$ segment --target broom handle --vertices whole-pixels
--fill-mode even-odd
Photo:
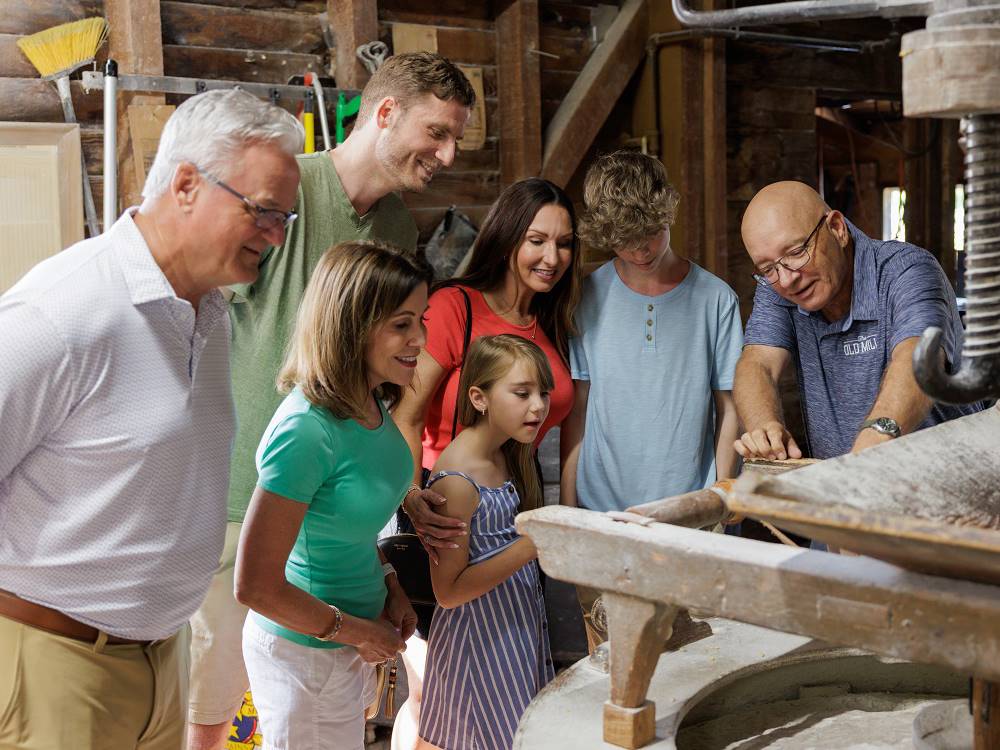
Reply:
[[[88,229],[91,237],[95,237],[101,233],[98,221],[96,208],[88,175],[86,161],[81,147],[81,159],[84,207]],[[61,76],[55,79],[56,86],[61,102],[64,113],[64,118],[67,123],[76,124],[77,120],[71,99],[70,82],[68,76]]]

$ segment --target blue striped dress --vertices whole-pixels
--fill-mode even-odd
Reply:
[[[519,721],[531,699],[554,677],[538,563],[534,560],[493,589],[474,600],[449,610],[436,607],[429,639],[419,730],[420,737],[444,750],[510,750]],[[476,486],[480,502],[470,521],[469,564],[481,562],[502,551],[518,538],[513,524],[520,500],[511,481],[498,488],[481,487],[461,472],[439,472],[429,479],[428,486],[444,476],[461,476]]]

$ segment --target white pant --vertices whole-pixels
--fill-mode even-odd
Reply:
[[[243,633],[243,651],[254,703],[259,716],[264,750],[364,750],[365,709],[375,698],[375,671],[373,666],[364,662],[353,647],[322,649],[307,647],[266,632],[258,626],[251,615],[247,618]]]

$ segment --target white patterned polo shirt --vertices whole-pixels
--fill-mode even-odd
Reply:
[[[197,608],[207,590],[222,549],[226,519],[225,504],[234,421],[229,372],[229,324],[224,299],[216,289],[201,299],[197,314],[188,302],[178,298],[153,258],[129,211],[105,234],[79,243],[38,265],[0,299],[0,587],[116,636],[141,640],[165,638],[177,631]]]

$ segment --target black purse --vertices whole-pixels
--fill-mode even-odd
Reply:
[[[402,533],[378,539],[378,548],[387,561],[395,568],[398,580],[403,590],[413,605],[435,605],[436,601],[431,580],[429,555],[415,533]]]

